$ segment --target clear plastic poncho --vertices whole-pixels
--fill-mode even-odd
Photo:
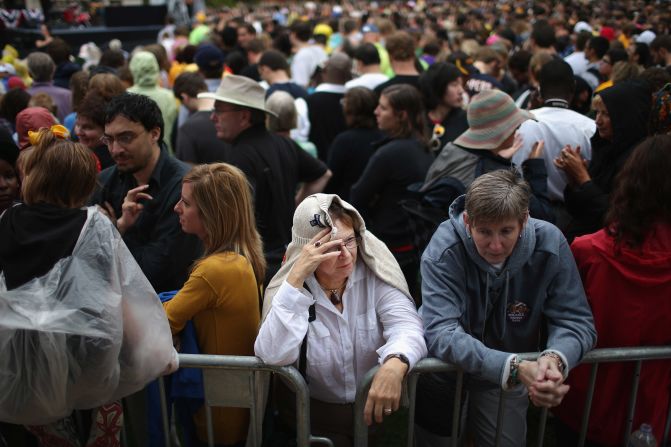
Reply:
[[[10,291],[6,287],[4,275],[0,275],[0,421],[29,425],[41,425],[69,416],[73,409],[93,408],[133,393],[160,375],[177,368],[177,356],[172,344],[171,332],[163,309],[153,289],[121,238],[107,218],[91,206],[84,226],[71,256],[58,261],[47,274]]]

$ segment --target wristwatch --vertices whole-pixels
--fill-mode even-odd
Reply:
[[[390,354],[386,356],[383,362],[384,363],[386,363],[389,359],[393,358],[397,358],[408,366],[408,370],[410,367],[409,361],[408,359],[405,355],[398,353],[393,353],[395,354]]]
[[[513,356],[510,362],[510,366],[508,379],[507,383],[508,387],[512,387],[517,385],[520,383],[519,374],[519,369],[520,361],[518,356]]]

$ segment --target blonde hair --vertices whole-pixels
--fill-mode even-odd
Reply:
[[[251,264],[259,284],[264,281],[266,265],[261,238],[257,230],[252,200],[251,188],[243,172],[231,165],[224,163],[216,163],[196,166],[184,177],[183,182],[191,184],[193,199],[206,232],[204,243],[206,256],[227,251],[231,251],[245,257]]]
[[[553,56],[549,53],[545,52],[540,52],[533,55],[530,60],[529,65],[529,73],[534,81],[538,82],[540,76],[540,72],[543,66],[547,63],[553,60]]]
[[[613,65],[611,78],[614,84],[627,80],[635,78],[641,73],[642,69],[639,64],[627,61],[618,61]]]
[[[43,128],[38,132],[37,143],[32,146],[32,151],[22,162],[21,170],[23,174],[22,193],[23,200],[29,205],[42,202],[68,208],[78,208],[84,206],[88,201],[96,185],[97,172],[94,154],[87,148],[81,144],[57,137],[50,129]]]
[[[58,111],[57,106],[52,97],[48,94],[44,92],[40,92],[32,95],[28,103],[28,107],[41,107],[47,109],[52,115],[56,115]]]

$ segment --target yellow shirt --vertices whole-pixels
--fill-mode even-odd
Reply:
[[[594,91],[594,93],[598,93],[604,90],[613,86],[613,82],[611,79],[600,84]]]
[[[256,279],[251,265],[245,257],[231,252],[226,252],[209,256],[199,262],[178,294],[164,305],[172,333],[177,334],[183,329],[187,321],[193,321],[200,350],[205,354],[235,355],[254,356],[254,344],[260,320],[259,295]],[[234,408],[212,408],[215,443],[234,444],[246,439],[249,420],[249,410]],[[204,407],[195,414],[194,420],[199,438],[205,442],[207,436]]]

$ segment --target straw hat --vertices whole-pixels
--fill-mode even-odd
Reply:
[[[487,90],[479,93],[473,97],[467,111],[468,129],[454,141],[454,144],[465,148],[489,150],[498,148],[524,121],[535,118],[532,114],[517,107],[509,95],[499,90]]]
[[[226,75],[222,80],[221,84],[215,92],[204,92],[198,94],[198,98],[212,99],[241,106],[260,110],[275,116],[277,114],[265,108],[265,91],[259,83],[245,76],[231,75]]]

